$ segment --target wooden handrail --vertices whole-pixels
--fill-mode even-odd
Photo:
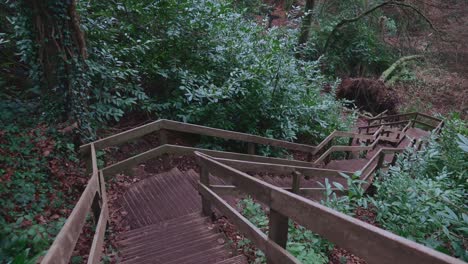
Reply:
[[[116,145],[138,138],[150,133],[162,130],[173,131],[216,137],[224,139],[235,140],[278,147],[305,152],[313,152],[316,148],[313,146],[275,139],[258,136],[244,133],[214,128],[192,124],[185,123],[169,120],[161,119],[154,122],[107,137],[93,142],[97,150]],[[84,154],[88,153],[90,147],[90,143],[80,147],[80,152]]]
[[[72,254],[82,230],[85,224],[87,215],[91,210],[96,199],[100,200],[100,212],[95,222],[97,222],[96,229],[93,239],[87,264],[96,264],[100,262],[102,251],[102,246],[104,239],[104,234],[109,216],[108,211],[107,197],[105,187],[102,171],[98,171],[97,161],[94,144],[92,142],[89,149],[91,161],[92,174],[86,187],[65,223],[56,237],[52,245],[49,249],[44,257],[41,261],[42,264],[48,264],[52,263],[63,264],[69,263]]]
[[[157,147],[124,160],[108,166],[102,169],[105,175],[113,175],[122,172],[128,172],[128,169],[144,162],[150,159],[161,156],[164,154],[176,154],[192,156],[195,150],[215,157],[231,159],[257,162],[260,163],[273,163],[293,166],[308,167],[313,168],[317,166],[309,162],[267,157],[256,155],[243,154],[232,152],[218,151],[177,145],[165,144]]]
[[[84,226],[88,212],[90,211],[93,200],[98,190],[98,180],[97,173],[94,172],[79,200],[72,211],[70,215],[43,259],[42,259],[41,263],[68,263],[77,242],[82,229]]]
[[[270,208],[270,212],[273,211],[293,220],[299,224],[322,236],[341,247],[363,258],[370,263],[381,263],[385,264],[396,263],[443,263],[462,264],[462,261],[386,231],[326,207],[320,204],[257,179],[249,175],[223,164],[204,154],[196,152],[199,164],[212,175],[226,179],[243,192],[250,195]],[[210,202],[215,202],[212,196],[206,195],[207,189],[202,189],[203,198]],[[267,259],[271,252],[266,251]]]
[[[201,183],[199,183],[199,191],[202,196],[210,200],[218,210],[219,210],[229,219],[230,219],[239,231],[255,244],[255,246],[267,254],[272,261],[279,264],[288,263],[292,263],[297,264],[301,263],[287,251],[278,245],[273,241],[268,239],[267,235],[255,226],[247,219],[243,216],[234,208],[233,208],[218,195],[208,187]]]

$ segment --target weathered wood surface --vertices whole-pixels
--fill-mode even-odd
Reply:
[[[232,184],[268,206],[272,209],[292,219],[301,225],[320,235],[341,247],[363,258],[369,263],[381,263],[385,264],[402,263],[447,263],[460,264],[464,262],[398,236],[386,231],[331,209],[305,198],[256,179],[242,172],[221,163],[201,153],[196,153],[201,163],[214,175],[231,179]]]
[[[253,143],[285,148],[290,150],[294,150],[308,152],[313,152],[316,147],[308,145],[295,143],[287,141],[274,139],[238,132],[219,129],[197,125],[162,119],[161,119],[154,122],[111,136],[98,140],[93,142],[97,150],[99,150],[107,147],[124,143],[138,138],[150,133],[161,130],[174,131],[216,137],[226,139]],[[86,153],[89,149],[91,144],[86,144],[80,147],[80,153]],[[163,135],[161,138],[164,145],[166,142],[168,137]]]
[[[80,198],[70,215],[49,249],[47,253],[41,262],[45,264],[52,263],[68,263],[83,227],[85,223],[87,214],[90,212],[92,202],[98,190],[98,173],[94,173]]]
[[[103,168],[103,172],[107,175],[113,175],[117,173],[126,172],[130,169],[150,159],[158,157],[164,154],[178,154],[182,155],[193,156],[194,151],[198,151],[215,157],[239,160],[248,160],[260,163],[270,163],[283,164],[293,166],[310,167],[312,168],[316,166],[309,162],[276,158],[272,158],[254,155],[234,153],[235,152],[229,152],[210,150],[190,147],[166,144],[134,156]]]
[[[210,200],[216,208],[222,212],[236,227],[244,235],[253,242],[255,246],[264,252],[273,263],[281,264],[292,263],[299,264],[300,262],[286,250],[277,245],[272,241],[259,229],[250,222],[235,209],[233,208],[214,192],[204,185],[200,183],[199,186],[199,190],[202,196]]]
[[[88,259],[88,264],[95,264],[100,263],[101,258],[102,254],[104,238],[106,228],[108,219],[108,206],[107,202],[103,202],[101,213],[96,227],[95,235],[94,235],[89,256]]]
[[[340,171],[321,168],[301,167],[303,166],[287,165],[271,163],[252,162],[240,160],[227,159],[219,158],[214,158],[214,159],[232,167],[244,172],[253,172],[255,173],[266,172],[278,174],[289,174],[295,171],[299,172],[305,176],[311,177],[330,178],[334,178],[339,176],[340,172],[349,173],[353,173],[353,171]]]

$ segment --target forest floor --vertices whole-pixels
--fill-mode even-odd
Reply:
[[[448,115],[454,112],[459,112],[462,118],[466,118],[468,111],[468,63],[468,7],[467,1],[458,1],[454,3],[440,0],[429,0],[424,7],[424,12],[438,31],[435,33],[429,30],[417,32],[408,32],[406,36],[385,39],[388,44],[402,53],[422,53],[426,55],[426,60],[423,64],[413,65],[409,68],[411,72],[409,78],[392,86],[392,90],[396,91],[399,103],[397,107],[400,112],[419,111],[435,114],[439,113],[444,115]],[[270,26],[285,27],[297,27],[296,18],[302,15],[301,11],[305,1],[295,1],[293,5],[299,6],[300,8],[285,9],[285,1],[277,1],[265,0],[265,4],[272,6]],[[378,76],[368,77],[378,79]],[[419,0],[414,2],[419,5]],[[259,16],[258,21],[262,21]]]

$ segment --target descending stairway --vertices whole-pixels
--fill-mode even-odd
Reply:
[[[198,180],[198,176],[193,170],[183,173],[176,168],[168,172],[150,176],[130,187],[123,197],[123,207],[128,213],[128,220],[132,229],[120,235],[118,239],[119,251],[122,257],[122,263],[128,264],[147,263],[167,263],[171,264],[196,263],[205,263],[234,264],[247,263],[244,256],[235,256],[229,246],[224,235],[216,230],[207,218],[201,216],[201,202],[195,186]]]
[[[199,175],[194,171],[182,172],[176,168],[170,171],[156,175],[144,172],[144,179],[132,185],[122,197],[123,209],[128,212],[127,219],[130,225],[131,230],[120,235],[118,239],[119,251],[122,258],[122,263],[128,264],[149,263],[167,263],[171,264],[188,263],[214,263],[223,264],[248,263],[243,255],[234,255],[222,233],[218,232],[209,219],[201,215],[201,201],[197,189]],[[337,160],[331,160],[324,168],[347,171],[357,171],[364,167],[379,149],[388,146],[383,140],[377,144],[375,149],[368,151],[365,157]],[[266,174],[254,176],[279,187],[290,187],[292,183],[291,176],[282,177]],[[316,179],[304,180],[300,183],[302,187],[309,188],[320,187]],[[427,135],[425,131],[415,128],[410,128],[407,134],[420,138]],[[210,184],[227,184],[220,179],[210,176]],[[226,200],[232,206],[236,206],[237,200],[233,197],[227,195]],[[406,139],[399,143],[398,147],[407,147],[410,142]],[[337,180],[342,184],[346,184],[345,178]],[[359,145],[358,141],[352,145]]]

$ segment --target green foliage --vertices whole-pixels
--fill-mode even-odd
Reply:
[[[61,219],[58,221],[43,225],[35,223],[31,215],[26,215],[23,217],[18,218],[16,222],[8,224],[6,223],[0,222],[0,262],[3,263],[26,264],[32,264],[37,262],[38,257],[45,253],[45,250],[50,246],[51,238],[57,234],[64,223],[65,219]],[[27,228],[22,227],[23,221],[29,221],[33,224]]]
[[[333,245],[305,228],[290,221],[288,231],[288,237],[287,250],[302,263],[308,263],[312,264],[319,263],[328,263],[327,252],[333,248]],[[268,233],[268,218],[261,205],[255,202],[252,198],[248,197],[248,198],[240,200],[238,205],[243,215],[244,216],[257,227],[267,233]],[[256,259],[256,263],[264,263],[266,259],[263,253],[255,252]],[[246,243],[251,243],[246,239],[239,245],[242,246]]]
[[[320,93],[325,80],[320,73],[318,62],[306,62],[294,59],[295,31],[276,29],[265,32],[264,28],[247,20],[228,3],[210,0],[184,1],[142,1],[128,0],[114,4],[93,2],[83,8],[88,15],[85,25],[92,46],[108,50],[110,55],[122,62],[119,68],[132,68],[140,78],[146,94],[152,99],[144,109],[155,111],[162,117],[227,129],[291,140],[302,134],[315,141],[327,135],[330,130],[347,126],[340,118],[341,105],[330,95]]]
[[[363,183],[355,177],[347,177],[350,190],[347,196],[338,197],[332,190],[332,186],[327,180],[324,185],[327,197],[323,204],[352,216],[357,207],[368,208],[370,204],[377,213],[377,222],[385,229],[450,255],[463,259],[468,261],[468,251],[466,247],[466,237],[468,237],[468,220],[466,200],[468,183],[467,179],[468,155],[464,149],[467,132],[466,123],[455,115],[452,119],[447,120],[440,136],[434,136],[430,139],[428,148],[418,152],[410,149],[399,157],[395,166],[391,167],[389,171],[380,175],[374,183],[376,190],[376,195],[372,197],[365,196],[363,189],[359,186]],[[343,190],[342,185],[333,182],[334,187]]]
[[[64,193],[58,187],[64,179],[60,171],[64,170],[55,162],[63,157],[67,157],[69,163],[78,162],[73,144],[67,143],[71,140],[54,129],[39,124],[44,120],[33,112],[38,104],[1,100],[0,105],[0,162],[0,203],[2,207],[0,214],[0,263],[35,263],[35,259],[44,252],[50,244],[52,239],[64,223],[64,218],[46,222],[44,215],[63,209],[66,203],[65,198],[68,193]]]
[[[333,29],[341,20],[353,18],[364,12],[370,7],[383,1],[341,1],[327,1],[322,3],[318,3],[314,11],[315,19],[312,33],[305,51],[307,56],[313,58],[324,55],[327,66],[326,73],[332,75],[344,75],[353,77],[378,75],[387,68],[396,59],[395,52],[390,46],[383,41],[384,36],[382,31],[383,25],[380,23],[384,17],[385,19],[389,34],[394,34],[398,29],[392,18],[386,18],[380,10],[375,11],[368,15],[352,23],[347,24],[338,30],[332,39],[328,48],[325,54],[323,54],[326,41],[329,37]]]
[[[458,119],[447,120],[444,130],[438,140],[432,139],[428,148],[421,152],[406,152],[386,176],[381,178],[376,184],[378,191],[377,195],[372,201],[378,209],[378,220],[388,230],[464,260],[468,260],[468,252],[466,246],[466,237],[468,237],[468,221],[466,200],[468,184],[467,180],[468,154],[458,147],[457,140],[459,133],[467,134],[466,123]]]

